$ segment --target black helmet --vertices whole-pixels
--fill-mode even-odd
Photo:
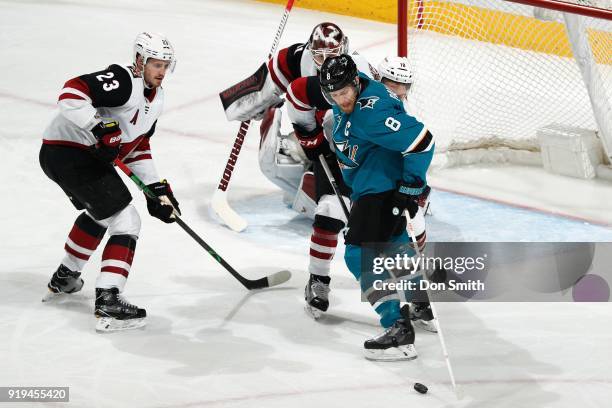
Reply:
[[[343,54],[342,55],[326,59],[321,68],[319,76],[321,86],[324,92],[329,93],[343,88],[348,85],[352,85],[357,86],[357,82],[355,78],[358,74],[356,65],[352,58],[349,55]]]

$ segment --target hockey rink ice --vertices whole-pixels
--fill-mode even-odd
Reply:
[[[362,342],[381,331],[373,309],[360,301],[359,286],[344,264],[342,242],[333,261],[329,316],[316,323],[303,310],[303,289],[307,279],[310,222],[284,206],[281,192],[260,173],[257,162],[258,124],[252,126],[230,185],[230,202],[250,223],[245,233],[237,234],[220,225],[207,210],[239,126],[226,121],[217,93],[255,71],[267,54],[283,11],[282,6],[235,0],[167,1],[154,0],[0,1],[0,113],[0,167],[2,178],[0,268],[0,386],[70,386],[70,403],[0,403],[0,407],[347,407],[583,407],[609,407],[612,394],[612,307],[607,303],[442,303],[437,305],[456,378],[465,396],[459,400],[453,393],[437,336],[417,329],[415,345],[420,357],[412,362],[374,363],[362,358]],[[54,305],[40,303],[50,277],[62,258],[65,237],[78,214],[57,186],[45,177],[37,162],[42,132],[53,113],[59,90],[67,79],[103,68],[112,63],[130,63],[133,37],[143,30],[164,32],[174,45],[178,61],[176,71],[165,78],[166,105],[151,143],[159,174],[170,181],[183,213],[183,219],[240,272],[252,279],[282,269],[292,270],[292,280],[276,288],[249,293],[176,225],[167,225],[148,215],[144,198],[126,178],[144,223],[125,295],[130,302],[147,309],[147,327],[137,330],[98,335],[94,330],[93,291],[102,251],[97,251],[83,272],[84,290]],[[427,234],[431,241],[612,241],[611,226],[513,207],[458,194],[434,187]],[[280,46],[305,41],[314,25],[327,19],[336,22],[350,38],[351,45],[375,64],[385,55],[395,53],[396,26],[296,8],[292,10]],[[586,203],[601,210],[602,219],[610,219],[610,200]],[[415,381],[430,387],[424,396],[412,389]],[[529,175],[530,189],[538,189],[538,177]],[[558,198],[573,194],[564,188],[558,190]]]

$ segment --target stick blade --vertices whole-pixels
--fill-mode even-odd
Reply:
[[[291,272],[288,270],[281,270],[267,277],[268,287],[276,286],[286,282],[291,278]]]
[[[231,229],[236,232],[242,232],[248,225],[247,221],[235,212],[230,206],[227,199],[227,192],[217,189],[216,188],[211,201],[211,208],[221,221],[227,225]]]

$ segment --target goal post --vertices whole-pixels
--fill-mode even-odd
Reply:
[[[398,0],[398,54],[406,52],[414,71],[415,81],[409,93],[408,110],[428,126],[436,137],[438,150],[454,157],[448,164],[485,160],[489,152],[496,151],[491,160],[541,162],[537,131],[550,125],[595,131],[605,153],[604,163],[608,164],[612,158],[612,0],[432,0]]]

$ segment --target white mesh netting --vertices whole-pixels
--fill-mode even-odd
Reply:
[[[453,153],[470,151],[468,161],[480,161],[494,146],[511,153],[516,150],[537,152],[536,130],[552,123],[597,130],[587,90],[572,52],[561,13],[499,0],[467,0],[433,1],[409,0],[408,50],[416,81],[409,93],[408,110],[428,126],[436,138],[438,151]],[[603,88],[598,90],[608,106],[612,106],[612,21],[585,17],[589,40]],[[597,0],[597,7],[610,8],[612,0]],[[494,161],[507,160],[497,154],[486,159]]]

